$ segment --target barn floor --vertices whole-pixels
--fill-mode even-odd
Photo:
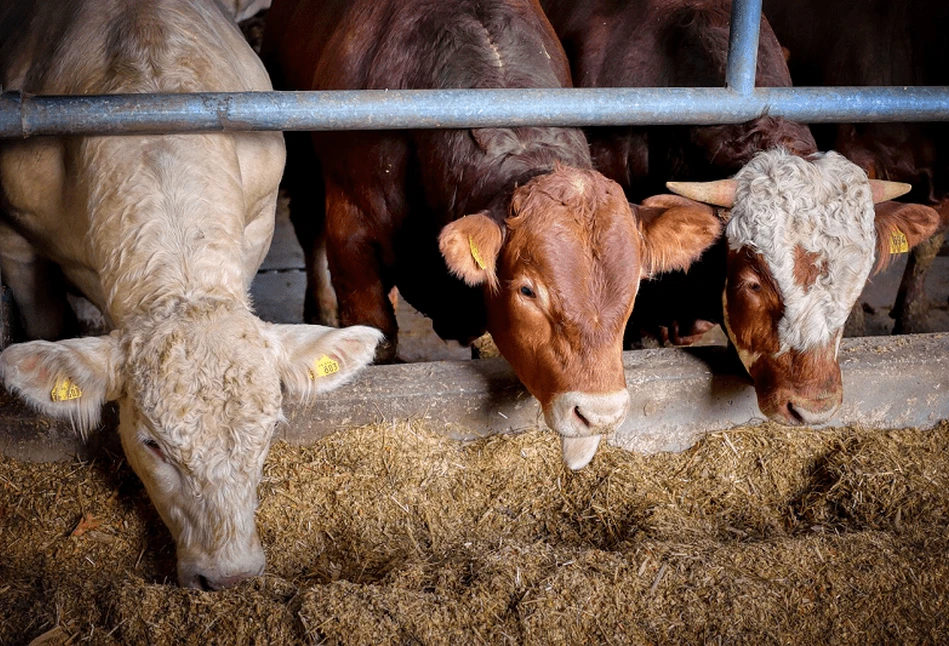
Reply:
[[[936,644],[949,642],[949,424],[931,430],[868,431],[859,428],[800,431],[767,425],[712,434],[686,453],[642,456],[605,446],[587,469],[574,473],[563,467],[557,440],[541,430],[459,444],[421,426],[368,427],[327,437],[309,449],[276,444],[265,466],[257,522],[268,558],[267,575],[224,592],[203,593],[175,587],[173,544],[134,475],[119,457],[107,456],[90,463],[27,464],[0,457],[0,644],[26,644],[45,635],[45,644],[507,644],[803,644]]]

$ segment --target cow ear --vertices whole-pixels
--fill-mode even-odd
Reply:
[[[873,274],[887,267],[891,259],[896,255],[907,252],[913,247],[928,238],[942,226],[939,213],[931,207],[923,205],[887,201],[875,205],[875,224],[877,240],[877,261]]]
[[[646,199],[639,207],[631,206],[638,216],[643,243],[642,256],[642,276],[648,278],[664,272],[687,269],[710,246],[720,237],[724,225],[713,207],[678,195],[658,195]]]
[[[439,248],[451,273],[463,280],[467,285],[474,286],[487,282],[493,289],[497,289],[496,261],[503,241],[503,233],[501,227],[484,212],[466,216],[452,222],[443,228],[439,236]]]
[[[315,395],[333,390],[347,382],[373,359],[376,347],[383,338],[383,333],[377,329],[365,326],[355,326],[336,328],[314,325],[270,325],[269,331],[275,345],[279,372],[286,391],[294,398],[305,400]]]
[[[72,419],[82,433],[99,425],[102,404],[119,398],[124,390],[123,366],[124,354],[116,335],[70,339],[57,342],[35,341],[12,345],[0,354],[0,378],[8,390],[16,393],[43,414],[51,417]]]

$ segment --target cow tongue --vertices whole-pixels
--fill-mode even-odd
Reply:
[[[582,437],[562,437],[562,449],[564,461],[571,470],[579,470],[589,464],[596,452],[602,435],[593,435]]]

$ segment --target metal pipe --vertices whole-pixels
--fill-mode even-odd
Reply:
[[[755,84],[757,57],[761,19],[762,0],[732,0],[732,5],[728,54],[726,70],[726,87],[742,95],[749,95],[754,90]]]
[[[949,87],[837,88],[759,88],[745,96],[724,88],[645,88],[343,91],[317,92],[210,93],[151,95],[37,96],[8,92],[0,94],[0,138],[77,134],[146,134],[219,131],[277,130],[352,130],[540,126],[655,125],[741,123],[768,114],[807,123],[907,121],[949,121]]]

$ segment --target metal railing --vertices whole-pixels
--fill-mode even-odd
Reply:
[[[486,90],[395,90],[45,96],[8,92],[0,94],[0,138],[72,134],[142,134],[188,132],[267,130],[345,130],[522,126],[579,126],[741,123],[764,115],[779,116],[805,123],[836,122],[949,121],[949,87],[832,87],[754,88],[762,0],[734,0],[725,88],[490,89]]]

